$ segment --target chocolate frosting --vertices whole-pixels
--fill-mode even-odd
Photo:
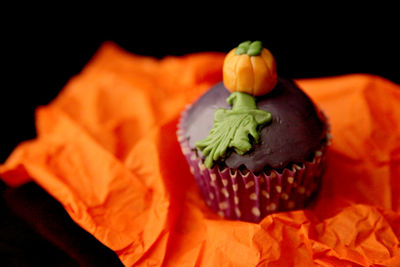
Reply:
[[[253,145],[253,149],[243,155],[240,155],[232,151],[225,157],[225,164],[230,168],[237,168],[244,167],[252,171],[259,171],[271,167],[277,169],[285,168],[289,163],[301,163],[307,160],[320,147],[326,136],[326,126],[323,120],[319,115],[313,103],[303,91],[297,87],[293,81],[288,79],[279,78],[276,86],[271,93],[256,98],[258,108],[272,113],[272,121],[261,129],[261,141]],[[214,120],[214,113],[217,108],[231,109],[226,100],[230,94],[221,81],[210,89],[189,108],[182,123],[182,127],[184,131],[184,138],[189,139],[189,144],[192,149],[196,149],[195,143],[207,137],[213,126]],[[202,156],[201,151],[197,150],[198,154]]]

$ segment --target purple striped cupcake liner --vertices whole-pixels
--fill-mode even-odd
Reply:
[[[234,220],[239,220],[257,223],[263,219],[266,215],[281,211],[286,211],[304,208],[311,197],[315,193],[319,187],[326,164],[326,149],[330,142],[331,137],[328,130],[327,138],[327,142],[316,151],[311,161],[307,161],[302,164],[293,164],[285,168],[281,171],[273,170],[255,173],[251,171],[243,171],[226,167],[222,169],[216,165],[212,169],[205,167],[203,159],[199,157],[195,149],[190,148],[189,142],[184,136],[184,131],[181,125],[186,113],[187,108],[182,114],[180,122],[178,126],[177,136],[183,153],[188,161],[191,171],[198,185],[201,194],[207,205],[214,211],[224,218]]]

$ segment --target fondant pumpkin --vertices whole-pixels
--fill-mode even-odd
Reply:
[[[232,49],[225,58],[223,68],[223,79],[225,87],[232,92],[243,92],[251,95],[258,96],[266,94],[273,90],[276,85],[277,81],[276,65],[274,57],[269,50],[262,48],[261,41],[256,41],[252,42],[249,41],[241,43],[237,48]]]

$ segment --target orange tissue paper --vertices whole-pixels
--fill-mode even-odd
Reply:
[[[59,201],[75,222],[116,253],[125,266],[400,266],[400,86],[381,77],[364,74],[356,74],[333,77],[296,80],[299,85],[329,117],[333,140],[328,152],[328,167],[318,196],[307,209],[273,214],[266,217],[258,224],[221,219],[206,206],[201,197],[176,139],[176,129],[180,112],[214,84],[222,80],[222,66],[225,54],[212,52],[196,53],[179,57],[173,56],[158,59],[130,54],[112,43],[106,42],[80,74],[72,78],[56,99],[46,106],[38,107],[36,111],[37,138],[21,143],[0,167],[0,176],[11,187],[33,180]]]

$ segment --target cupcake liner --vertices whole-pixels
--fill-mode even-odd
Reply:
[[[315,152],[313,159],[300,165],[294,164],[280,172],[273,170],[266,172],[255,173],[251,171],[243,172],[237,169],[225,168],[221,170],[217,165],[210,169],[205,167],[202,159],[198,156],[196,151],[190,148],[188,140],[184,138],[184,131],[181,125],[187,111],[183,111],[181,121],[178,126],[177,136],[184,154],[189,164],[192,173],[197,183],[203,198],[209,207],[223,217],[227,219],[248,221],[251,222],[258,222],[267,215],[279,211],[284,211],[304,208],[313,193],[317,192],[326,164],[326,160],[325,151],[330,139],[329,133],[327,137],[328,142]]]

